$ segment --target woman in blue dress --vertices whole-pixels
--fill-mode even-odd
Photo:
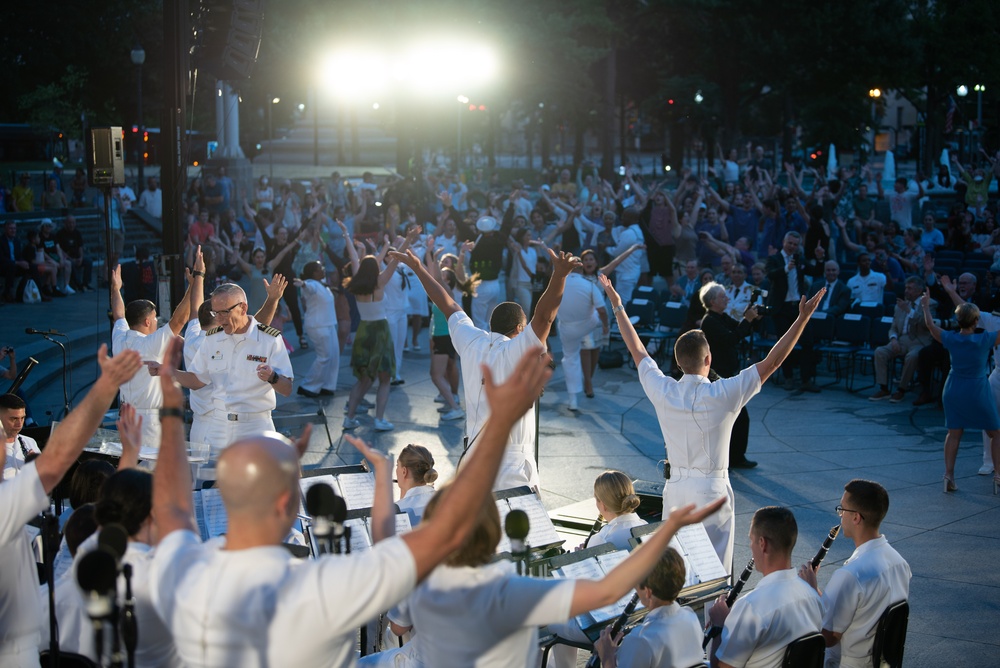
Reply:
[[[951,369],[944,386],[943,399],[946,421],[944,492],[955,491],[954,470],[959,444],[965,429],[984,430],[990,438],[993,458],[1000,456],[1000,420],[988,380],[988,359],[991,349],[1000,343],[1000,332],[975,332],[980,315],[978,307],[971,303],[960,304],[955,311],[960,331],[944,331],[934,323],[930,308],[929,293],[925,293],[922,300],[924,318],[931,335],[947,349],[951,356]],[[994,494],[1000,493],[1000,475],[994,473]]]

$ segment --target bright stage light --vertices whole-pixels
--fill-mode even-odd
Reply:
[[[320,79],[321,87],[337,98],[349,100],[370,99],[379,97],[386,86],[386,64],[383,55],[377,51],[353,50],[343,50],[335,53],[323,60],[320,71]]]

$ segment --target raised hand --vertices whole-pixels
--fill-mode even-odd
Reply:
[[[114,269],[111,274],[110,281],[110,286],[112,290],[116,291],[120,291],[122,287],[121,270],[120,265],[117,265]]]
[[[204,258],[200,244],[195,248],[193,267],[193,271],[200,271],[204,275],[205,269],[205,265]]]
[[[603,288],[611,304],[613,309],[621,305],[621,298],[614,288],[609,278],[603,274],[598,274],[598,280]]]
[[[142,361],[138,352],[131,350],[125,350],[110,358],[107,353],[107,344],[102,344],[98,351],[98,360],[101,371],[101,377],[97,380],[109,383],[113,383],[115,387],[119,387],[133,378],[142,366]]]
[[[824,287],[817,292],[817,294],[807,301],[804,296],[800,298],[799,309],[799,315],[807,318],[811,317],[818,307],[826,293],[826,288]]]
[[[681,507],[673,508],[664,524],[669,524],[673,526],[675,530],[685,526],[701,522],[706,518],[716,512],[723,506],[728,497],[721,497],[698,509],[695,504],[688,504]]]
[[[553,373],[549,365],[550,357],[542,346],[531,348],[525,352],[515,369],[503,384],[496,384],[492,373],[487,365],[480,365],[483,376],[483,386],[491,412],[491,419],[502,424],[512,425],[526,413],[540,395],[544,386]]]
[[[183,339],[179,337],[172,337],[167,348],[162,365],[158,366],[158,373],[152,375],[159,375],[163,399],[163,408],[182,408],[184,400],[183,393],[179,384],[174,377],[181,363],[183,351]],[[152,365],[149,370],[152,374]]]
[[[394,259],[412,269],[414,269],[421,264],[419,259],[410,249],[406,249],[405,252],[393,251],[389,251],[388,256],[393,259]]]
[[[389,465],[390,459],[384,454],[376,450],[363,440],[345,432],[342,437],[360,452],[365,459],[371,464],[373,470],[377,470],[385,466]]]
[[[134,407],[128,403],[122,403],[119,410],[119,416],[116,423],[122,447],[122,454],[119,464],[119,470],[126,468],[132,468],[138,465],[139,454],[142,444],[142,432],[143,416],[137,414]]]
[[[574,256],[570,253],[564,252],[557,253],[551,249],[548,249],[549,257],[553,267],[553,275],[559,275],[564,277],[571,273],[576,268],[582,265],[580,258]]]
[[[287,278],[281,274],[274,274],[270,283],[268,282],[266,278],[262,279],[264,283],[266,292],[269,298],[276,299],[280,298],[283,294],[288,284]]]

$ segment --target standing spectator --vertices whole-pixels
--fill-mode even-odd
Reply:
[[[951,159],[956,166],[966,187],[965,204],[977,217],[982,215],[988,202],[988,195],[993,173],[980,168],[973,169],[971,172],[960,164],[957,156],[953,155]]]
[[[21,174],[18,184],[13,187],[11,194],[15,211],[22,212],[29,212],[34,210],[34,192],[30,185],[30,175],[26,172]]]
[[[162,219],[162,191],[158,188],[158,178],[150,176],[147,180],[147,189],[143,191],[139,198],[138,207],[155,218]]]
[[[56,179],[49,179],[47,189],[42,196],[42,209],[48,210],[57,209],[64,209],[68,207],[66,196],[58,187]]]
[[[639,224],[643,231],[649,265],[650,278],[658,275],[662,276],[670,287],[673,283],[674,275],[675,240],[682,232],[674,204],[666,194],[660,190],[660,184],[656,184],[653,188],[639,218]]]
[[[83,245],[83,238],[81,233],[77,228],[74,214],[67,214],[62,227],[56,234],[55,240],[71,264],[71,271],[70,286],[79,291],[90,291],[94,288],[90,287],[92,268],[92,263],[86,258]]]
[[[71,182],[70,186],[73,193],[72,207],[82,207],[86,205],[85,195],[88,184],[86,175],[83,168],[77,168],[75,175]]]
[[[297,393],[306,397],[333,396],[336,390],[339,374],[340,360],[337,330],[337,318],[334,295],[324,281],[325,271],[321,262],[315,261],[309,263],[304,267],[301,278],[295,278],[295,285],[301,290],[305,314],[305,332],[317,354],[316,360],[299,386]]]
[[[227,207],[225,203],[225,193],[222,185],[219,183],[215,174],[209,173],[206,177],[205,184],[203,190],[204,207],[210,212],[215,213],[222,213]]]
[[[105,268],[105,276],[109,276],[108,271],[119,264],[119,259],[124,249],[125,232],[124,225],[124,214],[126,209],[118,187],[112,187],[108,201],[110,237],[108,241],[110,252],[110,266]]]
[[[255,192],[255,199],[258,212],[263,209],[273,210],[275,197],[273,189],[269,184],[269,180],[267,176],[261,176]]]
[[[607,252],[613,257],[636,245],[642,245],[644,241],[642,230],[639,224],[639,218],[640,212],[638,208],[630,207],[623,212],[620,226],[614,228],[613,235],[615,246],[607,248]],[[636,251],[624,259],[619,265],[616,271],[616,289],[622,298],[623,303],[628,304],[639,279],[641,271],[643,251]]]
[[[217,181],[222,191],[223,199],[221,208],[216,212],[220,214],[232,208],[232,204],[235,187],[234,183],[230,177],[228,177],[226,167],[220,166],[218,170],[218,174]]]
[[[120,196],[123,207],[123,212],[126,213],[136,204],[138,198],[135,193],[127,183],[120,188]]]
[[[795,231],[790,231],[784,237],[781,251],[769,257],[766,264],[767,276],[771,286],[767,299],[773,317],[776,333],[781,337],[795,321],[799,314],[799,299],[806,295],[807,287],[804,256],[799,250],[801,243],[801,235]],[[786,391],[795,389],[793,374],[795,366],[801,366],[801,387],[810,391],[819,391],[813,381],[814,364],[808,350],[792,351],[782,366]]]
[[[916,183],[918,191],[914,191],[910,188],[908,180],[904,177],[896,178],[893,193],[887,198],[890,206],[890,218],[898,224],[900,230],[908,229],[913,226],[913,214],[914,206],[925,195],[919,175]],[[885,194],[879,180],[879,197],[883,198]]]

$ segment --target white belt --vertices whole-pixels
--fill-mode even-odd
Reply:
[[[229,412],[217,409],[213,409],[209,415],[214,419],[222,420],[232,422],[248,421],[262,419],[271,419],[271,411],[253,412],[248,413],[244,412]]]
[[[675,481],[674,478],[722,479],[728,478],[728,471],[724,470],[705,471],[700,469],[687,468],[674,466],[671,466],[671,477],[667,482]]]

